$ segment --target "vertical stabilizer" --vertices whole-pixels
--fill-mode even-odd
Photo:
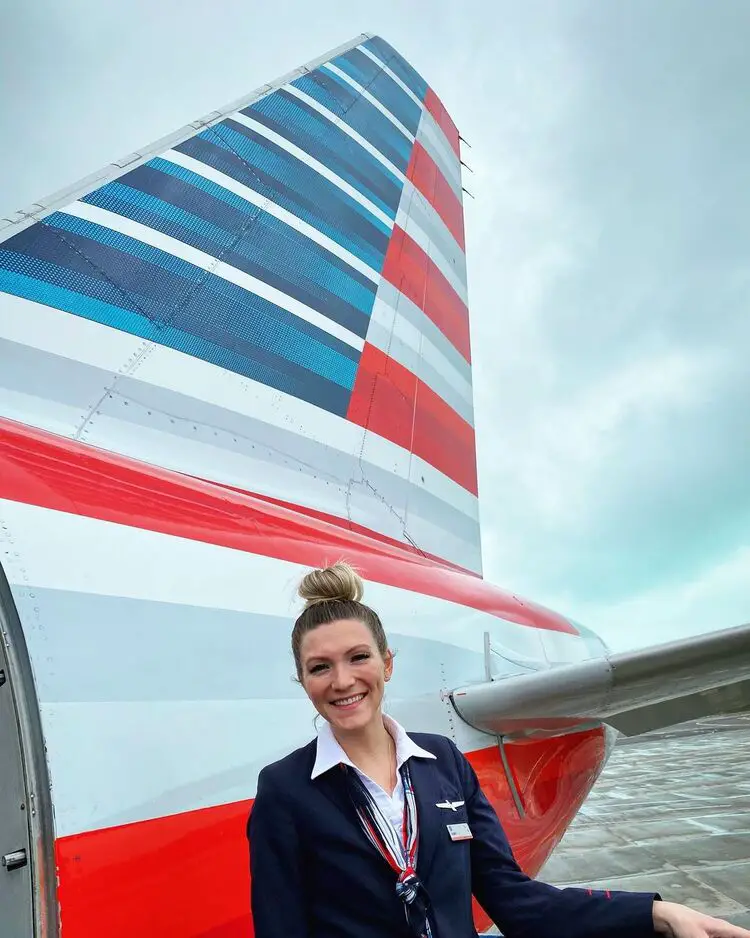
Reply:
[[[404,59],[379,37],[362,37],[107,169],[9,221],[0,231],[0,415],[179,471],[234,486],[431,554],[477,572],[481,570],[466,270],[458,131],[433,90]]]

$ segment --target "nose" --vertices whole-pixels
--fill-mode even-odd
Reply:
[[[332,688],[338,692],[345,691],[352,687],[354,683],[354,678],[348,665],[344,663],[335,665],[332,675]]]

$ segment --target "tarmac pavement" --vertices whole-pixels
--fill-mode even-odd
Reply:
[[[594,888],[658,891],[664,899],[685,904],[750,929],[750,716],[706,720],[618,742],[606,768],[569,830],[537,878],[558,885],[582,885]]]

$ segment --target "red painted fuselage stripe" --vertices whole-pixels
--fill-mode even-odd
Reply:
[[[432,205],[463,251],[465,251],[465,241],[463,209],[453,190],[432,158],[419,141],[415,141],[407,172],[407,177]]]
[[[131,938],[137,934],[162,938],[252,938],[250,907],[250,875],[246,825],[253,800],[249,800],[59,838],[56,844],[62,934],[69,938]],[[527,813],[523,818],[517,816],[497,746],[467,754],[484,792],[500,818],[520,866],[530,875],[536,875],[585,799],[601,769],[605,753],[602,730],[590,730],[564,737],[508,744],[506,748]],[[476,924],[482,930],[490,924],[485,914],[475,905]]]
[[[309,566],[325,565],[334,557],[345,556],[360,569],[366,579],[451,601],[522,625],[578,635],[570,621],[552,611],[513,596],[479,578],[465,574],[408,551],[248,495],[47,433],[0,417],[0,498],[172,535]]]
[[[394,226],[383,268],[383,277],[420,308],[459,352],[467,362],[471,362],[468,308],[436,265],[416,242],[398,226]]]
[[[365,343],[360,361],[347,415],[348,419],[386,438],[419,456],[473,494],[477,495],[477,477],[474,429],[428,386],[402,365],[369,343]]]
[[[475,571],[464,568],[459,565],[422,551],[410,544],[402,542],[344,518],[313,509],[306,506],[299,506],[284,500],[253,492],[223,483],[213,483],[219,484],[231,490],[289,509],[302,513],[318,520],[338,526],[389,545],[427,558],[435,563],[471,576],[480,576]]]
[[[432,89],[428,88],[424,103],[427,109],[443,132],[456,155],[460,157],[459,131],[441,101]]]

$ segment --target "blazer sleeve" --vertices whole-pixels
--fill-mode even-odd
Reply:
[[[470,840],[472,891],[476,899],[507,938],[557,938],[561,935],[572,938],[649,938],[656,934],[653,927],[653,902],[661,898],[659,894],[617,891],[597,891],[580,888],[559,888],[531,879],[518,866],[498,816],[482,791],[473,768],[463,754],[451,743],[462,779],[469,824],[474,839]]]
[[[303,873],[303,860],[298,830],[282,788],[270,779],[266,768],[259,773],[256,798],[250,812],[247,828],[249,844],[251,880],[251,904],[255,938],[308,938],[305,891]]]

